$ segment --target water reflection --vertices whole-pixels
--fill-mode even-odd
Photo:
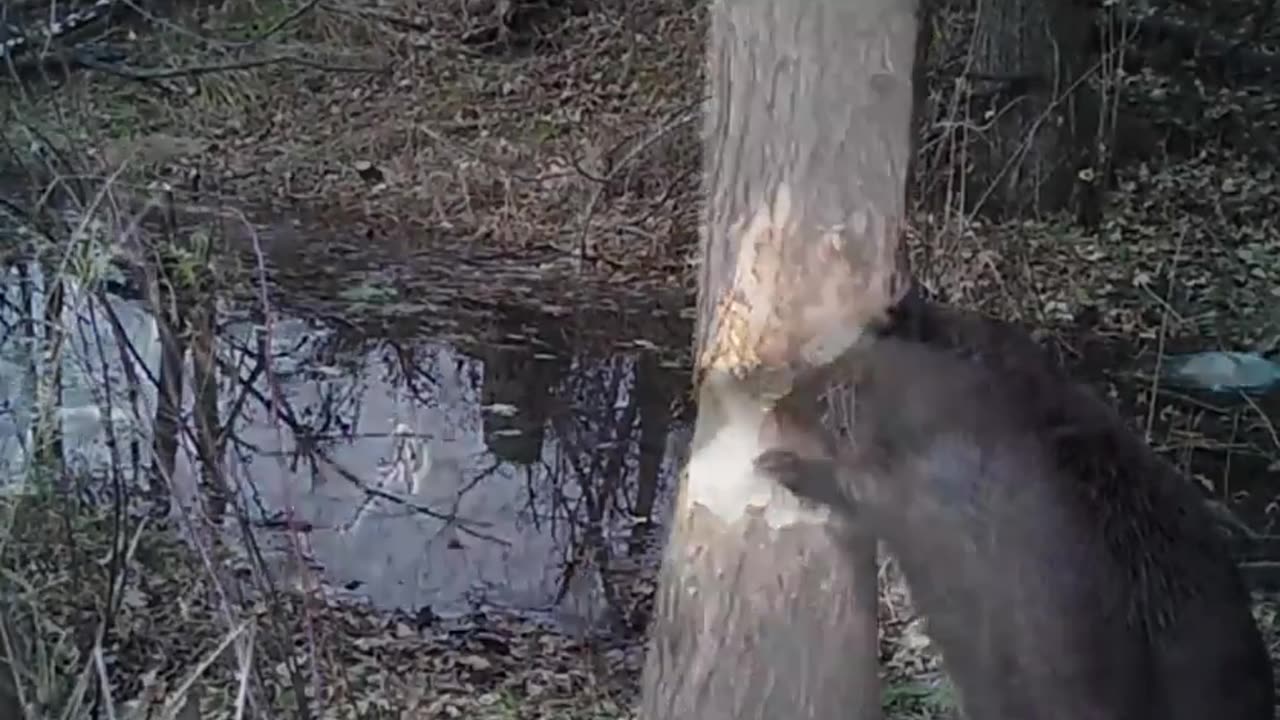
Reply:
[[[566,330],[511,315],[467,348],[431,340],[378,338],[297,316],[266,324],[234,312],[217,334],[223,467],[274,568],[285,569],[293,548],[301,547],[315,572],[333,586],[350,588],[380,606],[446,616],[492,606],[548,613],[563,622],[596,624],[606,619],[633,625],[624,581],[636,566],[652,565],[656,556],[647,532],[670,511],[675,475],[691,430],[679,413],[688,381],[685,371],[649,352],[583,349]],[[149,448],[161,352],[156,324],[136,302],[82,296],[67,304],[64,319],[79,338],[63,359],[65,393],[62,431],[78,475],[104,474],[112,459],[106,429],[117,430],[116,445]],[[31,350],[15,329],[4,344],[6,478],[18,477],[26,465],[34,403]],[[195,402],[187,384],[172,488],[183,510],[200,513],[204,474],[190,420]],[[20,326],[20,313],[9,312],[8,327]],[[224,524],[231,537],[236,524],[229,518]]]

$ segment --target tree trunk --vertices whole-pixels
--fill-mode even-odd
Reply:
[[[967,203],[987,217],[998,219],[1074,211],[1086,216],[1098,214],[1096,185],[1099,180],[1086,171],[1090,166],[1098,122],[1096,97],[1084,78],[1088,64],[1088,34],[1092,24],[1086,5],[1066,0],[980,0],[974,40],[974,61],[971,72],[975,120],[982,129],[975,145],[975,159]]]
[[[171,509],[173,498],[173,482],[182,423],[182,402],[184,391],[184,360],[187,349],[184,330],[186,320],[176,308],[176,303],[153,304],[160,347],[160,365],[157,377],[157,401],[153,421],[152,459],[148,492],[152,513],[157,517],[165,517]],[[165,291],[160,289],[152,290],[153,299]]]
[[[216,353],[216,327],[217,297],[209,290],[192,309],[190,324],[194,405],[193,412],[196,445],[200,463],[200,486],[206,519],[213,528],[222,527],[231,492],[225,471],[225,444],[222,436],[218,400],[218,373]]]
[[[755,718],[873,719],[879,716],[874,543],[868,537],[853,554],[838,549],[827,533],[825,512],[813,511],[753,471],[752,460],[767,447],[766,419],[773,401],[788,391],[799,372],[824,365],[846,350],[903,292],[896,260],[911,140],[912,70],[916,37],[915,2],[896,0],[712,0],[709,51],[710,96],[705,127],[706,204],[696,340],[699,407],[691,457],[684,475],[662,573],[643,688],[641,716],[648,720],[747,720]]]

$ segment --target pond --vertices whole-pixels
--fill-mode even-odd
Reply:
[[[483,341],[461,344],[408,333],[395,337],[366,333],[334,320],[278,315],[267,325],[255,308],[227,304],[217,336],[219,417],[226,428],[223,464],[238,493],[235,499],[270,565],[284,574],[321,578],[332,592],[355,595],[383,608],[446,617],[491,607],[547,616],[563,624],[593,626],[623,611],[620,586],[651,573],[674,492],[675,478],[692,433],[687,403],[688,370],[655,347],[576,341],[568,325],[508,314],[484,328]],[[63,395],[60,414],[66,460],[76,478],[103,478],[123,447],[151,448],[161,351],[157,325],[138,301],[111,295],[105,304],[73,288],[64,306]],[[6,282],[0,439],[7,483],[19,482],[27,466],[35,398],[50,366],[21,318],[41,315],[39,272],[31,269],[29,282]],[[191,423],[194,401],[189,357],[173,485],[177,514],[198,515],[202,473]],[[233,512],[224,524],[227,537],[238,537]]]

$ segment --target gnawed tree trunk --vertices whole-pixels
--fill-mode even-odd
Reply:
[[[979,0],[971,72],[975,120],[982,129],[976,141],[973,171],[969,176],[968,203],[986,216],[997,219],[1069,211],[1091,218],[1100,212],[1096,178],[1089,171],[1098,123],[1096,98],[1084,77],[1089,64],[1088,45],[1091,20],[1087,5],[1066,0]]]
[[[741,720],[755,718],[878,718],[875,547],[869,537],[855,557],[838,550],[825,531],[826,515],[810,510],[753,472],[752,461],[767,441],[762,432],[771,402],[787,392],[798,372],[824,364],[846,350],[901,292],[896,257],[911,136],[912,68],[916,38],[915,2],[888,0],[712,0],[708,73],[710,84],[705,153],[707,202],[697,335],[699,407],[692,453],[681,487],[657,600],[641,710],[645,720]]]

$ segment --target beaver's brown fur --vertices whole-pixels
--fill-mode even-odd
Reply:
[[[895,555],[962,699],[965,715],[976,720],[1201,720],[1208,718],[1271,720],[1275,703],[1270,659],[1250,612],[1249,596],[1197,490],[1135,435],[1106,403],[1058,369],[1030,339],[1006,325],[912,299],[885,335],[803,382],[774,412],[775,449],[762,455],[756,464],[802,498],[829,506],[842,521],[866,523]],[[827,397],[855,413],[851,438],[833,439],[816,418],[819,395],[836,387]]]

